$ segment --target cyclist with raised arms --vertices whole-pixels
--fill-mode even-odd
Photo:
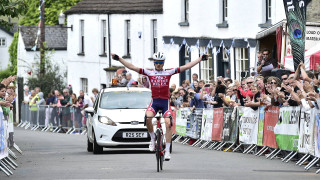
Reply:
[[[202,60],[207,60],[209,55],[204,55],[191,62],[180,67],[168,69],[163,69],[164,64],[165,60],[165,56],[162,52],[158,52],[153,55],[155,69],[146,69],[140,68],[126,61],[122,58],[115,54],[111,54],[113,59],[119,61],[126,67],[140,74],[148,76],[150,83],[152,94],[152,100],[146,112],[147,120],[147,128],[149,133],[151,137],[149,148],[150,152],[155,150],[155,134],[153,130],[152,120],[153,119],[149,117],[154,117],[159,110],[162,110],[165,120],[166,128],[166,148],[164,157],[166,161],[170,160],[170,150],[172,134],[170,119],[172,112],[170,105],[170,99],[169,84],[171,76],[175,74],[179,73],[191,68],[197,64]]]

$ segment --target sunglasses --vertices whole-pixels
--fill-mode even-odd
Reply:
[[[247,84],[252,84],[254,82],[247,82]]]
[[[154,61],[155,64],[163,64],[165,62],[163,61]]]
[[[282,80],[287,80],[289,78],[282,78]]]
[[[267,54],[262,54],[265,55],[269,55]]]
[[[288,79],[294,79],[296,77],[291,77]]]
[[[270,82],[270,84],[278,84],[275,82]]]

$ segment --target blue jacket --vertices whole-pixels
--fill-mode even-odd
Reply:
[[[195,94],[194,98],[191,99],[190,106],[191,107],[195,106],[197,108],[205,108],[204,103],[202,99],[200,99],[200,93],[195,93]]]

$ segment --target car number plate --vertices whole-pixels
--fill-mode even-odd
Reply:
[[[123,132],[123,138],[147,138],[147,132]]]

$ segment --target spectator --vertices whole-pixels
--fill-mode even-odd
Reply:
[[[194,90],[195,89],[194,84],[195,81],[199,82],[198,81],[198,74],[194,73],[192,76],[192,81],[191,86]]]
[[[130,87],[131,87],[133,82],[134,82],[134,79],[132,78],[132,74],[128,72],[127,74],[126,72],[127,85],[125,86]]]
[[[182,80],[182,84],[183,90],[184,88],[187,92],[188,86],[188,85],[185,79],[183,82]]]
[[[138,82],[137,81],[133,81],[131,85],[131,87],[138,87]]]
[[[204,100],[204,104],[206,108],[213,108],[214,106],[214,104],[218,103],[214,101],[215,91],[215,85],[211,84],[206,84],[203,88],[200,94],[200,99],[203,99]]]
[[[175,91],[176,91],[176,84],[171,84],[171,88]]]
[[[257,110],[260,105],[261,101],[260,103],[260,97],[259,86],[256,84],[254,84],[250,86],[251,91],[253,95],[253,98],[251,100],[248,98],[247,97],[245,105],[246,107],[250,107],[254,110]]]
[[[29,87],[28,86],[24,86],[24,95],[23,102],[24,104],[28,104],[30,100],[31,92],[29,91]]]
[[[233,83],[232,79],[228,78],[224,78],[224,83],[226,87],[230,87],[228,86]]]
[[[149,81],[147,76],[142,76],[142,81],[140,78],[139,81],[140,85],[141,83],[141,87],[149,88],[150,86]]]
[[[93,104],[89,97],[86,95],[85,95],[83,90],[80,90],[80,95],[83,99],[83,106],[84,104],[83,109],[84,109],[88,107],[93,107]]]
[[[191,87],[191,90],[189,94],[191,99],[190,106],[192,109],[193,110],[195,108],[204,108],[204,103],[202,99],[200,97],[200,93],[195,93],[193,89]]]
[[[249,77],[248,77],[245,82],[246,82],[246,85],[247,89],[243,89],[243,88],[239,86],[238,89],[240,93],[239,92],[239,97],[240,95],[244,98],[247,98],[247,95],[252,101],[253,95],[253,94],[251,90],[251,86],[254,82],[253,78]]]
[[[90,97],[91,101],[94,103],[97,97],[99,92],[97,88],[94,88],[92,89],[93,97]]]
[[[10,111],[10,107],[12,107],[12,106],[9,101],[7,101],[5,100],[6,90],[6,86],[4,84],[0,84],[0,107],[2,108],[3,114],[5,119],[7,119]]]
[[[197,80],[196,79],[193,83],[193,88],[197,94],[198,93],[200,92],[200,88]]]
[[[183,103],[183,101],[186,97],[185,98],[186,94],[186,90],[185,89],[181,89],[179,90],[178,99],[177,97],[174,103],[176,108],[177,106],[179,108]]]
[[[271,70],[277,68],[278,64],[276,60],[272,58],[270,54],[271,54],[270,51],[271,50],[265,49],[262,51],[263,59],[262,58],[261,62],[257,68],[258,73],[262,75],[264,77],[271,76]],[[259,61],[258,62],[259,64]]]

